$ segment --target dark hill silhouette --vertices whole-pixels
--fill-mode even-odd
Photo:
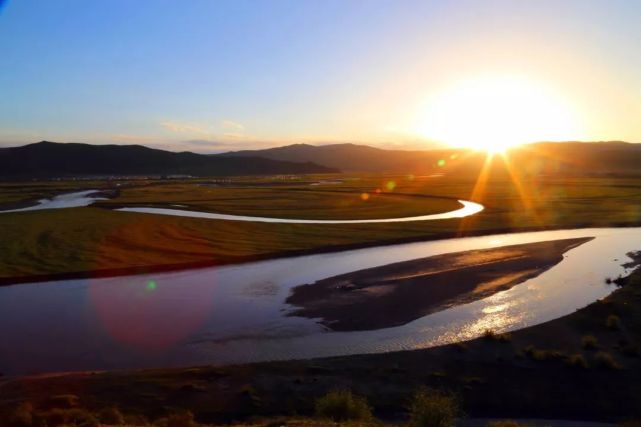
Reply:
[[[347,143],[343,144],[322,145],[318,146],[306,144],[297,144],[261,150],[251,150],[223,153],[216,156],[228,157],[258,156],[275,160],[300,162],[305,161],[313,161],[326,166],[339,169],[345,172],[400,172],[427,173],[433,170],[438,161],[444,159],[450,159],[452,155],[457,156],[470,150],[444,149],[419,151],[395,150],[387,150],[364,145]]]
[[[306,144],[297,144],[261,150],[250,150],[224,153],[215,156],[231,157],[258,156],[275,160],[303,162],[312,161],[348,172],[435,173],[441,169],[440,163],[448,173],[467,174],[478,174],[485,160],[485,153],[462,149],[444,149],[420,151],[386,150],[364,145],[350,144],[338,144],[317,146]],[[541,142],[514,148],[509,151],[509,158],[516,169],[525,172],[551,174],[641,174],[641,144],[614,141],[610,142]],[[501,173],[500,161],[498,161],[494,173]]]
[[[215,157],[188,152],[177,153],[135,145],[96,145],[73,143],[58,143],[44,141],[19,147],[5,148],[0,151],[0,178],[40,178],[97,175],[181,175],[204,176],[319,173],[337,172],[336,170],[307,161],[298,163],[255,157],[231,158]]]

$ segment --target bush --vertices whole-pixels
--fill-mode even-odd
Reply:
[[[175,413],[154,422],[154,426],[161,427],[197,427],[198,425],[194,419],[194,415],[189,411],[184,412]]]
[[[70,408],[77,407],[79,403],[79,397],[75,395],[71,394],[65,394],[61,395],[55,395],[50,397],[49,400],[50,407],[59,408],[65,408],[69,409]]]
[[[139,415],[126,414],[124,417],[124,424],[130,426],[128,425],[137,426],[147,426],[149,423],[146,417],[142,415],[137,414]]]
[[[576,354],[569,356],[566,362],[569,366],[577,368],[587,369],[589,366],[587,361],[583,355],[579,354]]]
[[[45,425],[53,426],[68,425],[82,427],[98,427],[100,423],[93,414],[84,409],[78,408],[72,409],[53,409],[40,415]]]
[[[603,351],[596,354],[595,359],[597,366],[606,369],[611,369],[615,370],[617,369],[621,369],[621,366],[614,358],[610,353],[604,352]]]
[[[495,341],[499,342],[506,343],[511,341],[511,335],[508,333],[497,333],[490,329],[486,329],[484,333],[483,334],[483,338],[486,340],[491,341]]]
[[[611,330],[619,330],[621,327],[621,322],[619,316],[612,314],[610,314],[606,319],[606,327]]]
[[[530,345],[524,349],[524,354],[529,358],[536,361],[559,360],[568,358],[564,352],[557,350],[547,350],[537,349]]]
[[[103,423],[115,425],[123,424],[125,423],[125,419],[123,415],[118,408],[114,407],[109,407],[111,408],[106,408],[100,411],[98,415],[99,420]]]
[[[458,342],[454,344],[454,348],[459,352],[462,353],[468,351],[468,346],[466,343],[462,342]]]
[[[356,421],[367,421],[372,419],[371,409],[365,398],[355,395],[350,390],[335,390],[316,400],[315,407],[316,416],[338,422],[353,420]]]
[[[493,421],[486,424],[486,427],[529,427],[532,425],[528,424],[524,424],[513,420],[501,420],[499,421]]]
[[[582,337],[581,342],[583,348],[587,350],[594,350],[598,348],[598,342],[597,338],[592,335],[586,335]]]
[[[33,406],[28,403],[23,403],[16,408],[10,416],[8,425],[11,427],[28,427],[32,426],[33,422]]]
[[[420,388],[413,396],[409,406],[409,425],[413,427],[449,427],[453,425],[455,419],[459,414],[460,410],[458,400],[452,395],[424,388]]]

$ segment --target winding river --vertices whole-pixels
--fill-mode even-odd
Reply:
[[[82,190],[84,191],[73,192],[57,195],[51,198],[46,198],[38,200],[34,205],[18,209],[4,210],[0,210],[0,213],[20,212],[29,211],[49,209],[56,209],[88,206],[99,200],[106,200],[106,198],[95,196],[99,190]]]
[[[236,221],[277,223],[308,224],[355,224],[378,223],[408,222],[415,221],[440,220],[454,218],[460,218],[476,214],[484,209],[482,205],[470,201],[458,200],[462,207],[452,211],[442,213],[408,217],[375,219],[339,220],[305,219],[290,219],[223,214],[176,209],[141,207],[130,207],[117,209],[120,211],[177,216]]]
[[[423,348],[478,337],[484,330],[509,331],[544,322],[569,313],[609,294],[616,288],[605,283],[605,278],[629,273],[622,265],[630,259],[624,254],[641,249],[641,228],[603,228],[506,234],[394,245],[176,272],[109,278],[25,284],[0,288],[0,373],[21,374],[57,371],[186,366],[204,364],[220,364],[367,353]],[[313,319],[286,316],[292,308],[284,302],[293,287],[346,272],[433,255],[540,241],[589,236],[596,238],[565,253],[564,260],[539,276],[484,299],[431,314],[401,326],[371,331],[329,332]]]

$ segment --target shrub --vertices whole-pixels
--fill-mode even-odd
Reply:
[[[165,418],[158,420],[154,423],[154,426],[163,427],[196,427],[199,425],[194,421],[194,416],[189,410],[184,412],[176,413],[170,415]]]
[[[449,427],[453,425],[455,419],[460,413],[458,400],[453,395],[432,390],[425,388],[420,388],[413,396],[409,406],[409,425],[413,427]]]
[[[67,409],[62,409],[56,408],[41,414],[40,415],[44,421],[44,425],[55,426],[64,425],[68,425],[82,427],[98,427],[100,423],[93,414],[84,409],[79,408]]]
[[[611,369],[615,370],[617,369],[621,369],[621,365],[617,362],[611,354],[606,352],[600,351],[595,356],[595,360],[598,366],[605,369]]]
[[[142,415],[137,414],[139,415],[126,414],[124,417],[124,424],[130,426],[128,425],[137,426],[147,426],[149,423],[146,417]]]
[[[592,335],[586,335],[582,337],[581,342],[583,348],[587,350],[594,350],[598,348],[598,342],[597,338]]]
[[[315,407],[316,416],[339,422],[352,420],[357,421],[367,421],[372,419],[371,409],[366,399],[362,397],[355,395],[349,390],[335,390],[316,400]]]
[[[619,316],[612,314],[610,314],[606,319],[606,327],[611,330],[619,330],[621,327],[621,322]]]
[[[33,422],[33,406],[28,403],[23,403],[16,408],[10,416],[8,425],[12,427],[28,427],[32,426]]]
[[[530,345],[524,349],[524,354],[529,358],[536,361],[557,360],[564,359],[568,358],[564,352],[557,350],[547,350],[537,349]]]
[[[103,423],[117,425],[125,423],[125,419],[123,415],[118,408],[114,407],[110,407],[108,408],[103,408],[98,415],[99,420]]]
[[[486,424],[486,427],[529,427],[532,425],[528,424],[524,424],[513,420],[500,420],[498,421],[493,421]]]
[[[576,354],[569,356],[566,362],[569,366],[577,368],[587,369],[589,366],[587,361],[583,355],[579,354]]]
[[[497,333],[490,329],[486,329],[484,333],[483,334],[483,338],[489,341],[495,341],[499,342],[506,343],[511,341],[511,335],[508,333]]]
[[[459,352],[462,353],[468,351],[468,346],[466,343],[462,342],[458,342],[454,344],[454,348]]]
[[[78,406],[79,400],[78,396],[71,394],[64,394],[62,395],[54,395],[49,398],[49,403],[51,407],[60,408],[72,408]]]

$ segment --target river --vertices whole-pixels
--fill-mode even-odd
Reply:
[[[60,371],[189,366],[205,364],[222,364],[381,352],[422,348],[475,338],[489,328],[499,332],[513,330],[547,321],[569,313],[609,294],[616,288],[604,280],[629,273],[622,265],[629,260],[625,253],[641,249],[641,228],[603,228],[505,234],[403,244],[175,272],[111,278],[71,280],[0,287],[0,371],[6,374],[24,374]],[[312,319],[285,316],[292,308],[284,302],[293,287],[335,275],[366,268],[439,254],[548,240],[591,236],[595,239],[567,252],[563,261],[537,277],[481,300],[440,311],[398,327],[370,331],[330,332]]]

